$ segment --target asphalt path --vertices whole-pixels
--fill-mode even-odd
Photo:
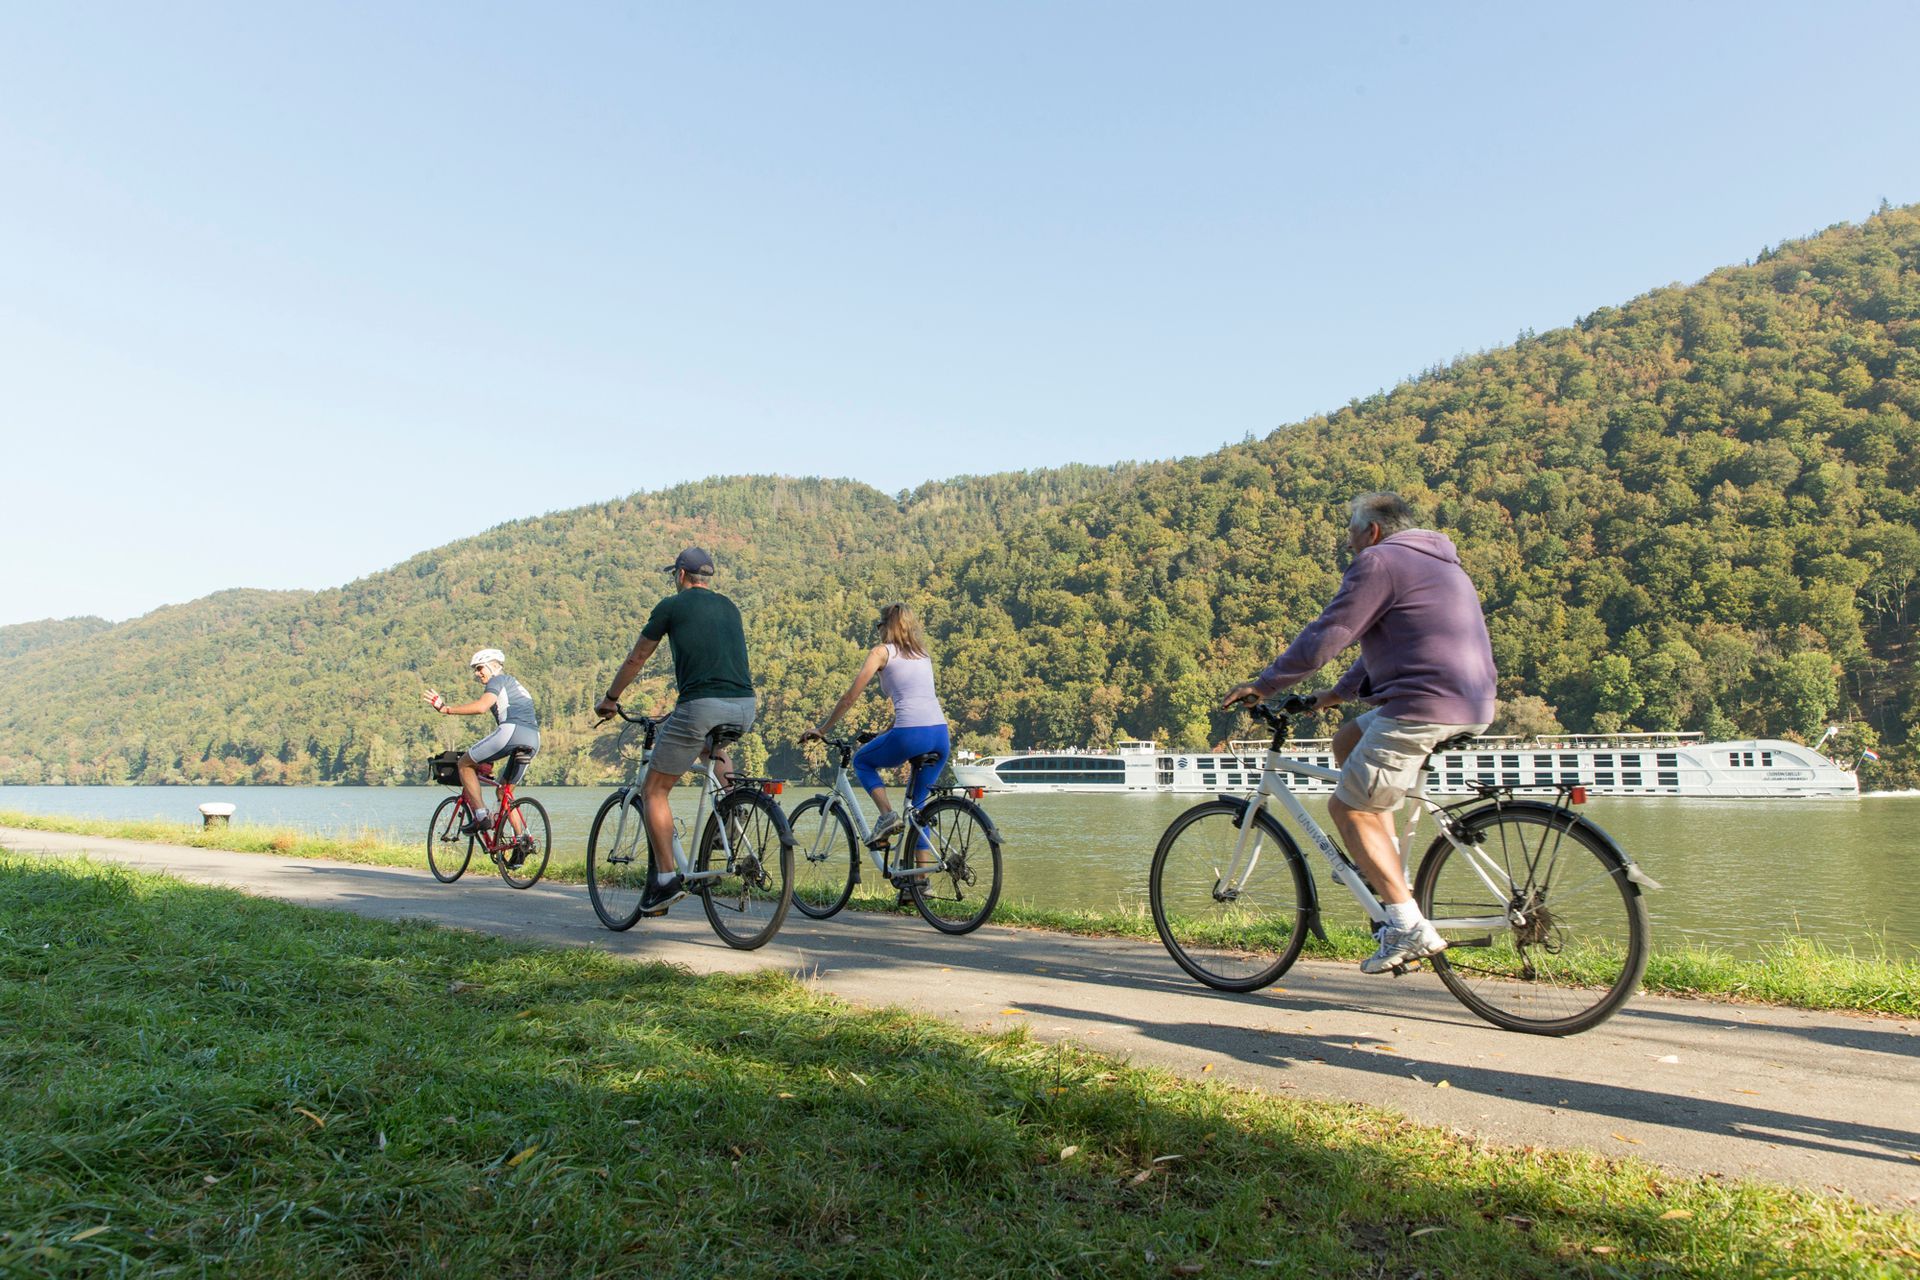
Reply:
[[[1071,1041],[1180,1074],[1298,1096],[1374,1104],[1498,1143],[1585,1149],[1610,1157],[1635,1156],[1687,1174],[1751,1178],[1846,1194],[1896,1210],[1920,1207],[1920,1025],[1912,1021],[1642,995],[1595,1031],[1561,1039],[1503,1033],[1471,1015],[1429,974],[1365,978],[1350,964],[1302,961],[1276,987],[1245,997],[1212,992],[1186,979],[1157,944],[988,925],[964,938],[941,936],[918,919],[848,911],[822,924],[792,912],[777,939],[758,952],[735,952],[716,939],[695,901],[619,935],[600,927],[582,886],[543,884],[519,893],[477,869],[455,885],[440,885],[428,872],[1,828],[0,845],[21,853],[84,855],[305,905],[390,920],[420,919],[497,935],[678,964],[700,973],[779,968],[859,1005],[897,1005],[981,1029],[1025,1023],[1038,1038]]]

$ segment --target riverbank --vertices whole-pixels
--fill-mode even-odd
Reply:
[[[1920,960],[1892,956],[1884,948],[1842,949],[1791,935],[1764,948],[1758,958],[1748,959],[1700,945],[1653,953],[1642,984],[1647,991],[1842,1011],[1920,1017]],[[203,828],[182,823],[88,819],[0,810],[0,826],[184,845],[199,848],[412,868],[425,866],[424,846],[400,846],[371,835],[348,838],[315,837],[293,829],[250,826]],[[995,913],[995,923],[1087,935],[1155,939],[1152,921],[1145,908],[1065,911],[1001,901]],[[1327,943],[1311,937],[1304,953],[1312,958],[1357,960],[1374,949],[1370,936],[1355,928],[1329,925]],[[896,911],[892,891],[883,893],[869,874],[849,906],[855,910]],[[561,883],[585,883],[584,863],[555,858],[547,876]],[[469,875],[489,875],[491,867],[477,860]]]
[[[1662,1172],[1638,1161],[1494,1146],[1374,1110],[1192,1083],[1016,1033],[985,1037],[900,1011],[859,1011],[773,974],[695,978],[676,968],[311,910],[107,866],[0,857],[0,887],[14,904],[0,963],[11,1072],[30,1071],[41,1087],[0,1091],[0,1151],[14,1183],[0,1269],[37,1273],[106,1267],[357,1275],[422,1270],[527,1274],[638,1269],[661,1275],[1015,1273],[1045,1264],[1066,1275],[1331,1274],[1594,1274],[1657,1269],[1689,1274],[1902,1274],[1920,1254],[1915,1220],[1812,1194]]]

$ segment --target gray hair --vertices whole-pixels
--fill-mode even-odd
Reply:
[[[1395,492],[1380,491],[1362,494],[1352,499],[1349,505],[1349,526],[1357,529],[1378,524],[1383,538],[1405,530],[1417,527],[1417,518],[1411,506]]]

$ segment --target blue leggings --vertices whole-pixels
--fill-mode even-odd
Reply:
[[[909,797],[909,805],[917,806],[925,801],[928,793],[940,776],[951,748],[948,725],[944,724],[894,728],[868,742],[857,751],[852,760],[853,768],[862,785],[870,790],[882,786],[879,769],[899,766],[913,756],[932,751],[940,752],[940,759],[918,773],[918,782]]]

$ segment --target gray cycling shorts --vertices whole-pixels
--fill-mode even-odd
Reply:
[[[1488,725],[1450,725],[1398,720],[1373,709],[1356,719],[1364,733],[1344,763],[1335,796],[1353,810],[1386,814],[1398,810],[1417,782],[1419,770],[1437,744],[1462,732],[1481,733]]]
[[[512,723],[504,723],[468,749],[467,754],[475,763],[484,763],[500,759],[518,748],[530,748],[537,752],[540,745],[540,737],[537,731]]]
[[[678,775],[688,772],[704,749],[708,732],[716,726],[727,724],[739,725],[744,731],[753,725],[758,701],[752,697],[739,698],[701,698],[680,701],[659,728],[650,765],[651,773]]]

